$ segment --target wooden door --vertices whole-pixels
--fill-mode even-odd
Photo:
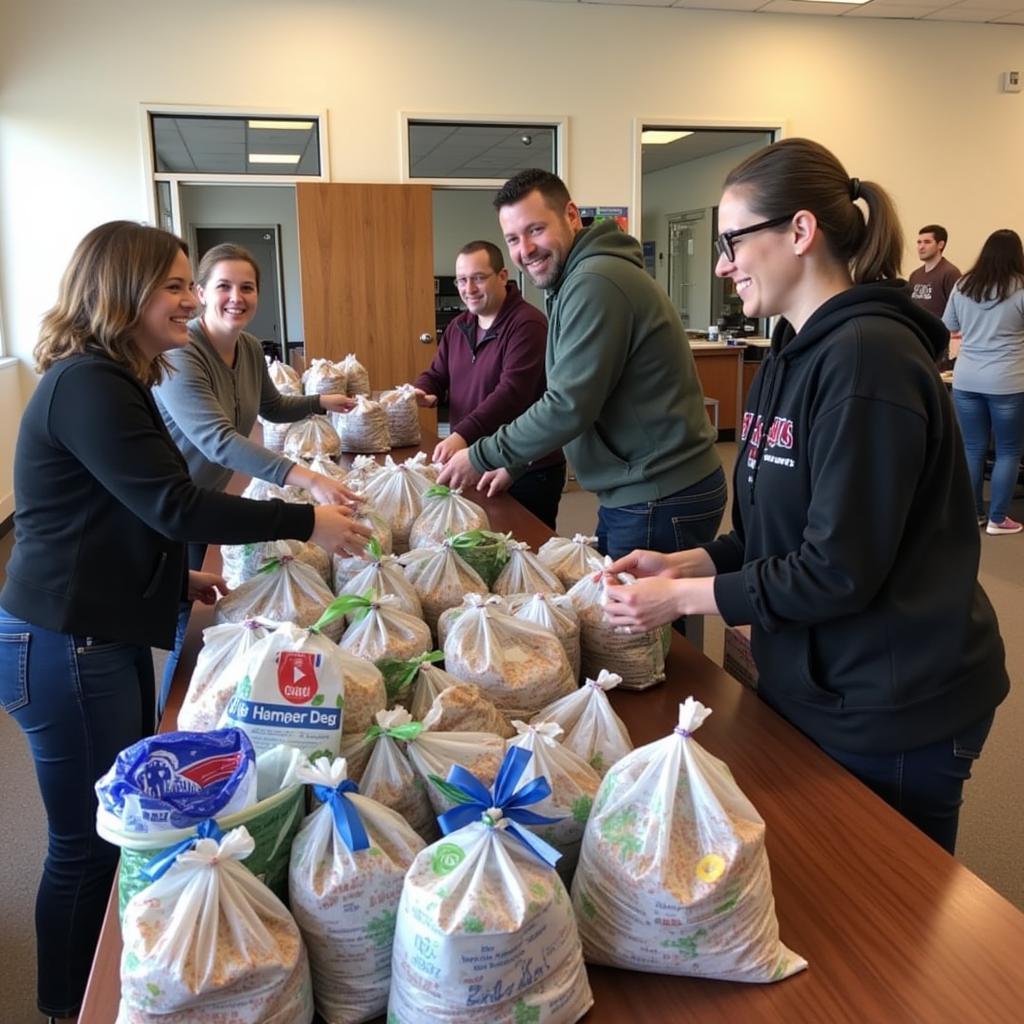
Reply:
[[[296,192],[306,363],[317,357],[339,360],[353,352],[369,372],[371,388],[379,392],[413,380],[431,361],[436,351],[432,214],[432,188],[428,185],[349,184],[299,183]],[[421,419],[426,430],[436,432],[436,413],[422,409]]]

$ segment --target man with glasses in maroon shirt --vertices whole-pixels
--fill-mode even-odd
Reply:
[[[451,433],[437,444],[433,454],[434,461],[446,462],[456,453],[517,417],[546,392],[545,361],[547,322],[545,315],[524,300],[517,285],[509,280],[500,249],[488,241],[473,241],[462,247],[456,258],[455,282],[466,309],[445,330],[432,365],[415,380],[420,405],[433,406],[447,398]],[[509,494],[554,530],[566,471],[564,455],[559,449],[532,463],[509,490]]]

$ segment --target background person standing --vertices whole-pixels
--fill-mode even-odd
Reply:
[[[1009,228],[994,231],[985,242],[977,261],[955,286],[943,318],[950,331],[961,331],[963,340],[953,374],[953,399],[960,425],[970,474],[979,525],[985,524],[988,535],[1019,533],[1024,527],[1007,514],[1019,473],[1024,439],[1024,249],[1019,235]],[[995,459],[991,476],[990,508],[986,518],[983,501],[984,469],[991,435],[995,440]]]

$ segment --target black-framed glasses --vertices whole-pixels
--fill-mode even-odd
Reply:
[[[795,216],[795,212],[790,214],[774,218],[742,228],[720,233],[715,242],[716,251],[719,257],[725,257],[727,261],[733,262],[735,258],[734,248],[732,243],[735,238],[766,229],[779,226],[791,220]]]

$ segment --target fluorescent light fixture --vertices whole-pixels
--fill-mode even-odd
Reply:
[[[306,131],[312,129],[314,125],[313,121],[263,120],[248,120],[248,128],[253,129],[282,130],[301,130]]]
[[[642,131],[641,144],[668,144],[693,134],[693,131],[680,131],[665,129],[646,129]]]
[[[248,154],[248,162],[254,164],[297,164],[301,158],[301,154],[255,154]]]

